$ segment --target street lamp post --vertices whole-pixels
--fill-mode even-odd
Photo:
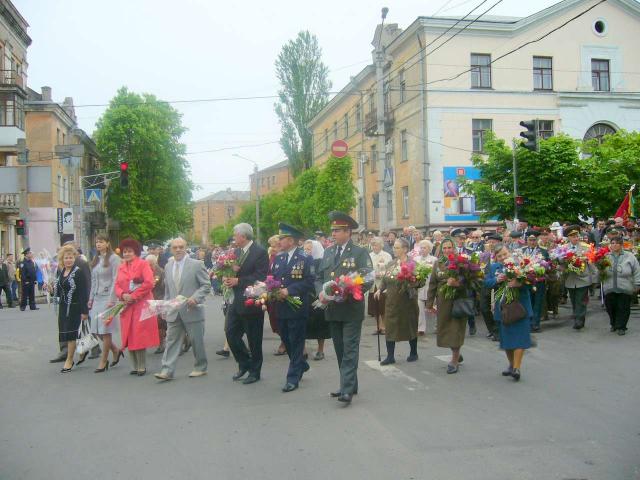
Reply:
[[[248,161],[254,164],[254,171],[256,190],[256,239],[257,243],[260,243],[260,200],[259,189],[258,170],[258,166],[255,161],[235,153],[231,155],[233,156]]]

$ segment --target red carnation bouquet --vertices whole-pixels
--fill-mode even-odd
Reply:
[[[597,249],[596,250],[592,244],[589,250],[586,255],[589,262],[595,265],[598,271],[599,275],[599,281],[602,282],[608,277],[608,269],[612,264],[609,256],[610,250],[608,246],[603,246]]]
[[[475,252],[470,255],[466,254],[449,254],[447,262],[447,277],[457,279],[462,286],[456,287],[445,284],[440,287],[440,293],[447,299],[452,300],[458,298],[466,297],[466,291],[472,289],[477,289],[478,283],[483,277],[483,273],[480,261],[480,256],[478,252]]]
[[[236,276],[236,272],[234,267],[238,265],[238,259],[235,250],[231,249],[221,253],[218,257],[214,265],[213,273],[221,282],[223,277],[232,278]],[[233,290],[230,288],[222,285],[223,300],[227,303],[231,303],[233,299]]]
[[[347,275],[340,275],[337,279],[326,282],[323,286],[318,299],[313,304],[314,308],[325,309],[330,302],[342,303],[350,299],[357,302],[364,301],[364,295],[361,287],[366,283],[374,279],[375,273],[371,272],[364,277],[358,273],[355,272]]]

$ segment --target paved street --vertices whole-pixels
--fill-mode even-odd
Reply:
[[[281,394],[287,359],[271,355],[278,343],[271,331],[265,331],[263,381],[248,387],[231,381],[236,364],[213,354],[222,344],[222,318],[219,297],[208,301],[207,350],[210,360],[208,377],[188,379],[193,354],[181,357],[175,382],[160,384],[150,375],[142,378],[128,376],[128,359],[105,374],[92,373],[97,361],[88,361],[68,375],[59,374],[60,364],[48,364],[56,349],[57,328],[52,309],[44,304],[38,312],[0,311],[0,374],[2,406],[0,413],[0,479],[96,479],[119,478],[148,479],[345,479],[640,479],[640,372],[639,368],[640,313],[635,309],[626,338],[611,334],[599,305],[592,307],[584,332],[572,331],[566,307],[559,321],[544,324],[537,346],[525,356],[522,381],[518,384],[499,375],[505,364],[504,354],[480,332],[463,347],[465,362],[458,375],[446,375],[447,350],[437,348],[432,334],[419,341],[420,361],[407,365],[408,344],[398,346],[396,367],[377,367],[376,339],[371,319],[366,320],[360,362],[360,395],[346,408],[326,395],[339,384],[335,357],[329,341],[326,360],[313,364],[297,392]],[[150,373],[156,372],[161,358],[149,352],[147,366]]]

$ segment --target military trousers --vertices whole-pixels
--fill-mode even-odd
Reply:
[[[575,318],[574,325],[580,328],[584,327],[587,308],[589,289],[589,285],[584,287],[570,288],[565,289],[568,291],[572,307],[572,311]]]
[[[286,352],[290,360],[286,378],[286,382],[297,386],[305,371],[309,370],[309,365],[304,359],[304,351],[307,321],[307,315],[290,318],[277,317],[277,325],[280,336],[286,348]]]
[[[359,349],[362,326],[362,320],[341,322],[330,322],[330,330],[336,353],[340,374],[340,392],[343,394],[353,394],[358,392],[358,383],[357,372],[359,357]]]

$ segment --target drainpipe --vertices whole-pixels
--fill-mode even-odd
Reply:
[[[426,77],[425,50],[423,45],[419,33],[417,37],[421,54],[421,66],[420,70],[421,74],[421,115],[423,154],[423,175],[425,202],[425,227],[429,229],[430,223],[430,197],[429,193],[430,181],[430,165],[428,157],[428,139],[427,116],[427,106]]]

